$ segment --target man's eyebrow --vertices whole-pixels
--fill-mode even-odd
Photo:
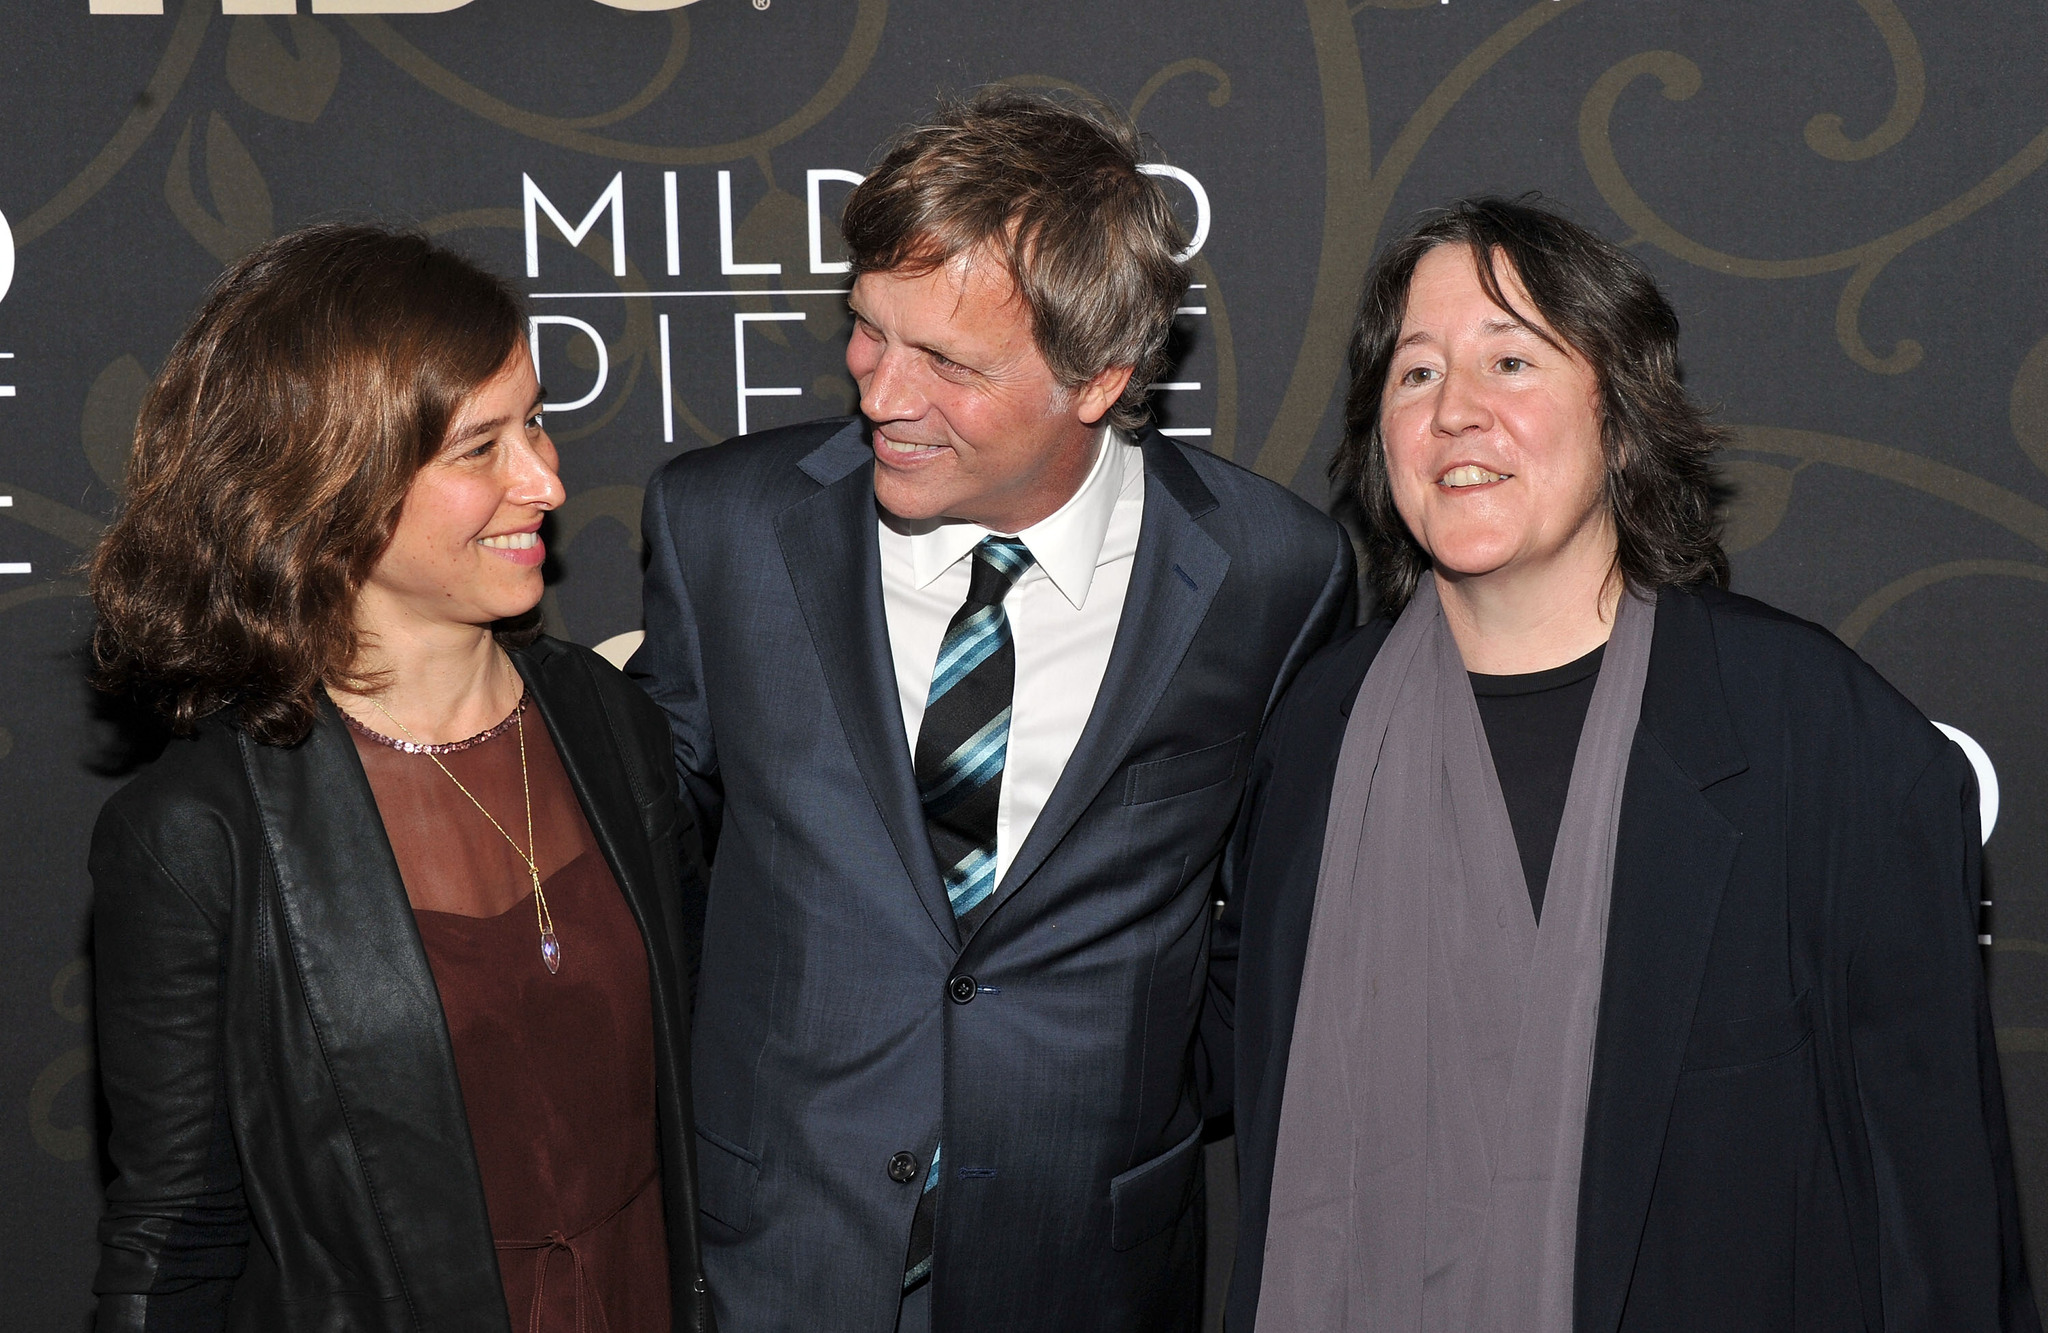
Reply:
[[[953,353],[942,346],[931,343],[904,339],[903,344],[915,350],[941,357],[948,361],[974,371],[976,367],[967,362],[959,360]],[[848,305],[850,312],[858,319],[868,322],[866,316],[849,300]]]

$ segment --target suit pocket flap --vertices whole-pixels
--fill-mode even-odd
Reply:
[[[1128,770],[1124,805],[1137,805],[1198,791],[1227,781],[1236,773],[1239,750],[1246,736],[1241,733],[1227,741],[1180,755],[1135,764]]]
[[[760,1162],[756,1156],[699,1127],[696,1132],[699,1206],[702,1213],[743,1233],[749,1225],[753,1199],[760,1175]]]
[[[1165,1152],[1113,1178],[1110,1187],[1112,1214],[1111,1249],[1124,1252],[1146,1242],[1178,1221],[1192,1200],[1201,1162],[1201,1127],[1199,1123],[1189,1136]]]
[[[1682,1067],[1687,1072],[1759,1063],[1793,1051],[1807,1039],[1811,1026],[1807,992],[1802,992],[1789,1006],[1755,1017],[1725,1022],[1695,1024],[1690,1033]]]

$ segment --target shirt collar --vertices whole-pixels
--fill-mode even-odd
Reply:
[[[1106,422],[1098,433],[1095,462],[1076,493],[1053,514],[1014,535],[1026,545],[1037,566],[1077,610],[1085,603],[1110,524],[1126,480],[1126,469],[1137,450]],[[993,530],[968,522],[947,520],[922,531],[908,532],[915,587],[924,588],[973,550]]]

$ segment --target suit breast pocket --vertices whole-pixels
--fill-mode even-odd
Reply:
[[[1188,794],[1225,783],[1237,774],[1246,734],[1241,733],[1224,742],[1178,755],[1132,765],[1127,772],[1123,805],[1139,805]]]

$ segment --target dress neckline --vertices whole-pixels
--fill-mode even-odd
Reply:
[[[356,733],[377,744],[406,753],[439,756],[460,752],[492,740],[514,726],[520,719],[528,704],[531,692],[523,693],[517,705],[504,719],[483,731],[467,738],[447,743],[432,744],[396,739],[370,728],[343,709],[337,709],[345,722]]]

